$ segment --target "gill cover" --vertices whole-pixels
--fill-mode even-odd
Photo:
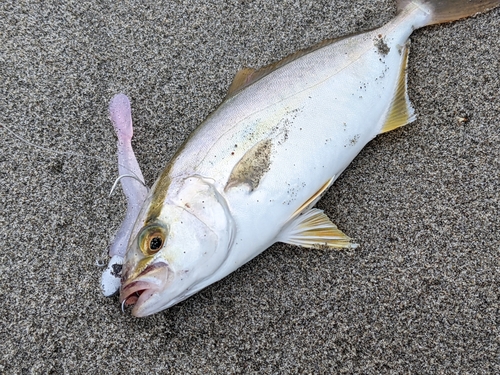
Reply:
[[[150,206],[155,202],[155,188],[152,192],[137,221],[136,236],[129,244],[125,260],[122,284],[120,292],[120,300],[127,305],[135,305],[131,313],[137,316],[145,316],[159,311],[177,303],[205,287],[204,281],[222,265],[227,257],[232,244],[234,228],[233,220],[225,200],[219,193],[210,181],[199,176],[192,176],[185,178],[179,178],[171,181],[160,210],[149,210]],[[156,216],[148,216],[152,211],[157,212]]]

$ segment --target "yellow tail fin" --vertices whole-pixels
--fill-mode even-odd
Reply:
[[[417,6],[423,8],[431,14],[431,20],[427,25],[449,22],[463,18],[464,18],[496,8],[500,5],[500,0],[420,0],[397,0],[398,13],[402,11],[407,7],[411,5]]]

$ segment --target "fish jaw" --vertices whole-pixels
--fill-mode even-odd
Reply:
[[[120,302],[127,306],[133,305],[132,314],[137,317],[147,316],[161,309],[162,302],[158,297],[168,286],[169,282],[172,278],[173,273],[168,264],[162,261],[158,261],[147,266],[137,277],[131,278],[123,283],[120,290]]]

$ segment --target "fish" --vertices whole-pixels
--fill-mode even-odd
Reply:
[[[411,123],[417,118],[407,92],[407,70],[410,36],[414,30],[429,25],[453,21],[492,9],[500,5],[500,0],[397,0],[397,14],[391,21],[377,29],[326,41],[260,69],[244,68],[237,73],[224,100],[186,140],[159,175],[151,190],[147,188],[130,144],[132,133],[131,105],[125,94],[118,94],[110,101],[110,117],[118,136],[119,180],[127,198],[127,215],[110,250],[111,259],[101,278],[103,294],[110,295],[118,292],[122,308],[131,306],[132,316],[144,317],[171,307],[231,273],[277,242],[318,249],[349,249],[359,246],[332,222],[323,211],[314,207],[322,196],[369,141],[378,135]]]

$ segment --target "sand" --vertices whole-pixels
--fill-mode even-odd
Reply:
[[[194,1],[144,1],[0,2],[0,241],[0,335],[0,372],[7,374],[105,374],[354,373],[500,373],[500,331],[499,327],[500,245],[500,124],[500,10],[450,24],[428,27],[413,33],[409,67],[409,93],[419,119],[413,124],[376,138],[360,154],[318,204],[361,247],[350,251],[316,251],[278,244],[226,278],[171,309],[141,320],[121,311],[117,297],[103,298],[99,284],[101,269],[96,266],[123,217],[126,203],[120,191],[108,199],[108,192],[117,175],[114,134],[106,110],[111,96],[122,91],[131,97],[135,127],[134,147],[149,186],[188,134],[220,103],[236,71],[244,66],[259,67],[325,39],[378,27],[392,18],[395,12],[394,1]],[[10,131],[35,145],[55,151],[83,154],[89,158],[40,150],[14,137]]]

